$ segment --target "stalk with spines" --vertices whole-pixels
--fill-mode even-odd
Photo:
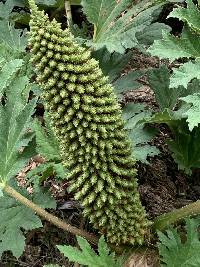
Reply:
[[[32,61],[36,68],[37,80],[43,89],[43,97],[46,109],[51,120],[51,125],[60,145],[63,163],[69,170],[67,177],[70,183],[69,190],[75,193],[75,198],[81,202],[84,208],[84,213],[98,230],[107,236],[109,242],[117,244],[142,244],[147,233],[149,224],[145,211],[141,204],[137,189],[136,172],[131,154],[131,147],[124,128],[124,123],[121,117],[121,110],[114,94],[113,89],[99,67],[97,61],[91,58],[90,52],[77,44],[68,29],[62,30],[60,24],[54,20],[50,21],[43,11],[39,11],[33,0],[29,0],[31,11],[30,31],[29,44],[31,49]]]

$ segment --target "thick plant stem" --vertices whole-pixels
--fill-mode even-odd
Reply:
[[[69,0],[66,0],[65,3],[65,8],[67,20],[68,28],[70,28],[72,24],[72,18],[71,5]]]
[[[98,238],[95,236],[83,230],[77,228],[66,223],[62,220],[55,216],[49,213],[28,199],[26,198],[11,187],[9,185],[5,185],[2,189],[4,191],[8,194],[14,198],[18,201],[34,211],[35,211],[35,213],[51,223],[58,227],[75,235],[78,235],[83,237],[89,241],[94,244],[97,244],[98,242]]]
[[[185,218],[185,217],[192,216],[199,214],[200,214],[200,200],[197,201],[193,203],[176,210],[173,211],[162,215],[157,217],[154,221],[152,228],[153,232],[156,232],[157,230],[162,231],[170,225],[170,224],[175,223],[175,222]]]

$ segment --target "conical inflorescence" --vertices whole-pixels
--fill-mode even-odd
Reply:
[[[116,244],[142,244],[149,225],[144,208],[142,207],[137,189],[136,172],[134,166],[134,161],[131,156],[130,144],[124,129],[124,123],[121,117],[121,110],[107,78],[103,76],[97,61],[91,58],[90,52],[78,45],[73,38],[68,29],[62,30],[61,25],[54,20],[50,22],[47,15],[38,10],[33,0],[29,0],[31,8],[30,34],[29,43],[32,55],[32,61],[37,71],[37,79],[43,89],[43,97],[46,109],[49,115],[54,132],[59,142],[63,160],[63,164],[69,169],[68,179],[70,183],[69,190],[75,193],[75,198],[81,202],[84,208],[84,213],[90,221],[101,233],[106,235],[109,241]]]

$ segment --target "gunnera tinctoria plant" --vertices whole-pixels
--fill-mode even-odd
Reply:
[[[75,198],[81,202],[84,208],[84,213],[98,230],[107,236],[109,242],[117,244],[127,243],[132,244],[142,244],[147,233],[149,223],[146,218],[146,213],[140,201],[137,189],[136,172],[134,166],[134,161],[131,156],[131,147],[124,128],[124,123],[121,117],[121,110],[114,94],[112,86],[108,82],[108,78],[104,77],[97,61],[90,56],[90,52],[77,44],[68,29],[62,30],[61,25],[55,19],[51,21],[43,11],[39,11],[33,0],[29,0],[31,10],[30,33],[29,43],[32,55],[32,60],[37,70],[37,80],[43,88],[43,97],[46,109],[51,119],[51,124],[60,145],[63,163],[69,170],[67,177],[70,182],[69,190],[75,193]]]

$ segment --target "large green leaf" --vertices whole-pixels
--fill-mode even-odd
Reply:
[[[13,1],[11,0],[7,0],[5,4],[4,3],[0,3],[0,19],[9,19],[10,13],[12,12],[13,6],[14,8]]]
[[[77,240],[80,248],[81,250],[71,246],[57,246],[58,248],[64,255],[66,257],[71,261],[76,262],[82,265],[90,267],[107,267],[105,266],[114,267],[122,267],[122,259],[118,258],[115,258],[115,257],[114,253],[110,253],[110,250],[107,245],[105,241],[103,235],[99,240],[98,247],[98,251],[99,255],[97,255],[91,247],[90,245],[84,238],[77,236]]]
[[[168,17],[172,17],[177,18],[185,22],[195,31],[200,33],[200,16],[198,7],[194,4],[192,0],[186,0],[187,6],[187,8],[183,8],[183,7],[176,8],[172,11]]]
[[[151,89],[154,91],[157,102],[159,106],[162,111],[166,108],[173,109],[173,108],[177,102],[178,98],[181,94],[183,90],[183,89],[179,87],[177,89],[169,87],[170,83],[170,73],[168,69],[164,64],[163,66],[162,66],[158,69],[154,69],[149,71],[148,74],[148,79]]]
[[[140,113],[144,111],[146,107],[145,104],[137,103],[128,103],[123,109],[123,114],[122,112],[123,118],[123,119],[127,121],[135,116],[135,115]],[[129,130],[129,127],[128,128]]]
[[[61,162],[62,161],[60,153],[59,145],[50,126],[50,122],[48,118],[47,114],[45,114],[45,127],[43,127],[39,121],[35,119],[34,125],[35,135],[36,133],[37,152],[47,160],[32,170],[27,174],[27,177],[30,183],[34,184],[35,191],[36,190],[37,190],[42,182],[52,176],[56,177],[58,179],[62,179],[66,178],[67,171],[64,167]]]
[[[94,31],[93,42],[88,43],[93,46],[97,49],[101,48],[105,45],[110,52],[116,51],[120,53],[124,53],[125,49],[134,47],[139,43],[136,37],[136,33],[142,31],[146,26],[150,25],[153,19],[152,15],[155,10],[161,6],[159,5],[155,5],[155,1],[148,1],[144,0],[134,5],[132,0],[123,0],[119,1],[113,0],[108,1],[106,0],[82,0],[83,9],[86,14],[88,19],[94,26]]]
[[[168,32],[172,29],[169,26],[163,23],[159,23],[158,22],[151,24],[143,29],[141,32],[136,33],[137,41],[138,39],[139,44],[143,44],[147,46],[148,46],[152,45],[155,40],[163,39],[162,38],[162,32],[163,30],[167,32]]]
[[[167,230],[165,235],[159,231],[158,236],[160,241],[158,245],[161,258],[161,267],[196,267],[200,266],[200,257],[199,252],[200,250],[199,231],[198,229],[200,224],[198,217],[197,219],[187,219],[185,228],[186,232],[186,240],[183,242],[181,237],[177,230],[172,228]]]
[[[153,56],[157,56],[163,59],[167,58],[171,61],[184,57],[187,58],[192,58],[190,57],[196,58],[200,56],[200,36],[194,33],[187,27],[186,27],[183,32],[180,38],[171,35],[171,34],[165,31],[163,33],[163,39],[161,40],[156,40],[154,43],[148,50]]]
[[[170,80],[170,88],[175,87],[173,88],[177,88],[180,85],[184,86],[186,89],[188,84],[194,78],[200,79],[200,74],[199,70],[200,66],[200,59],[196,59],[194,62],[190,61],[184,64],[178,68],[173,70],[173,73]]]
[[[27,83],[27,77],[20,77],[17,72],[9,84],[9,87],[4,90],[4,96],[6,96],[5,103],[0,103],[0,178],[2,181],[10,179],[14,175],[23,167],[32,156],[36,153],[32,142],[32,147],[28,146],[33,138],[33,134],[30,130],[31,117],[34,111],[36,100],[35,98],[28,103],[26,103],[26,99],[22,93]],[[6,76],[4,73],[4,77]]]
[[[9,20],[11,17],[13,13],[12,12],[14,7],[16,6],[20,7],[24,7],[24,0],[6,0],[5,3],[0,3],[0,19],[2,19]]]
[[[184,170],[187,174],[191,174],[192,173],[192,169],[196,168],[200,168],[200,141],[199,143],[200,135],[200,128],[194,128],[191,132],[188,128],[187,122],[182,121],[177,125],[177,127],[173,132],[175,137],[174,140],[169,140],[168,143],[170,149],[172,153],[173,157],[179,168],[180,169]]]
[[[24,5],[23,1],[17,0],[6,0],[6,2],[4,3],[0,3],[0,44],[3,43],[7,45],[14,55],[14,53],[18,54],[25,51],[25,48],[27,43],[27,39],[24,30],[18,29],[15,28],[15,25],[12,19],[14,14],[15,14],[16,17],[16,13],[11,13],[15,5],[16,6],[24,6]]]
[[[189,130],[188,124],[186,120],[187,116],[185,113],[188,111],[188,105],[184,106],[176,112],[166,109],[164,111],[156,113],[151,117],[146,119],[146,122],[150,123],[167,124],[172,132],[173,134],[173,139],[168,139],[167,142],[170,150],[175,161],[178,165],[179,169],[183,169],[186,173],[191,174],[193,168],[200,168],[200,142],[198,141],[200,138],[200,127],[194,127],[192,131]]]
[[[24,31],[20,29],[15,29],[13,23],[6,20],[0,20],[0,43],[6,43],[13,52],[13,53],[20,54],[21,52],[25,52],[25,50],[27,43],[27,39]]]
[[[164,109],[163,111],[159,112],[158,112],[154,114],[150,117],[145,118],[146,122],[151,123],[157,123],[161,124],[164,123],[168,125],[170,127],[172,127],[175,123],[176,125],[176,120],[181,120],[182,116],[181,118],[182,113],[180,116],[176,116],[174,112],[172,110],[168,109]]]
[[[0,107],[0,126],[1,124],[0,133],[0,180],[8,180],[20,170],[28,161],[31,157],[35,155],[34,147],[30,148],[30,147],[25,148],[31,141],[33,137],[33,134],[25,132],[29,124],[31,116],[33,113],[35,106],[36,101],[33,101],[28,104],[16,115],[15,112],[18,108],[16,103],[9,103],[4,107]]]
[[[0,258],[4,251],[12,251],[13,255],[18,258],[23,253],[25,245],[25,237],[22,229],[27,231],[33,229],[42,227],[41,221],[37,215],[31,209],[26,207],[22,204],[18,202],[14,199],[5,194],[4,196],[0,198],[0,215],[1,213],[0,220]],[[44,208],[56,208],[56,202],[51,198],[49,194],[43,194],[41,191],[33,195],[29,195],[26,190],[18,188],[17,187],[17,191],[35,203]]]
[[[15,59],[8,62],[5,62],[4,60],[4,66],[1,68],[0,73],[0,95],[1,97],[4,92],[4,91],[9,85],[12,81],[12,79],[18,71],[22,66],[23,62],[23,60],[19,59]]]
[[[148,144],[155,136],[157,132],[158,131],[154,129],[149,127],[145,127],[141,125],[140,125],[129,131],[129,137],[133,144],[134,144],[133,151],[133,157],[135,157],[137,161],[139,161],[146,164],[149,164],[149,160],[148,162],[147,157],[153,157],[159,154],[160,152],[158,148],[152,145]]]
[[[103,48],[92,52],[92,56],[97,60],[99,61],[99,65],[103,72],[105,76],[109,76],[110,83],[111,82],[112,82],[117,78],[121,75],[120,74],[125,67],[127,65],[131,58],[131,53],[128,53],[124,55],[114,52],[115,53],[109,53],[109,52],[104,46]]]
[[[119,95],[127,90],[133,89],[132,90],[136,89],[140,87],[140,83],[136,80],[143,75],[144,75],[145,71],[132,71],[127,74],[128,73],[121,74],[130,60],[131,58],[131,53],[128,53],[124,55],[121,54],[116,52],[112,53],[109,53],[107,49],[105,47],[96,51],[93,51],[92,55],[95,59],[99,61],[99,65],[105,75],[109,77],[109,82],[113,83],[115,94]]]
[[[142,104],[128,103],[123,110],[123,117],[126,121],[125,128],[127,129],[129,137],[132,143],[133,153],[133,155],[136,159],[137,160],[142,162],[148,164],[147,156],[148,158],[148,156],[152,157],[159,154],[159,150],[154,146],[148,144],[155,136],[157,132],[154,128],[147,127],[142,123],[138,123],[150,117],[151,117],[151,111],[146,110],[146,108],[144,104]]]
[[[187,89],[184,90],[181,95],[182,97],[190,95],[195,93],[199,93],[200,84],[200,80],[195,79],[193,80],[188,84]]]
[[[182,73],[181,72],[180,79],[181,77],[181,82],[177,79],[177,84],[173,83],[174,87],[170,88],[170,83],[173,79],[173,74],[170,80],[170,73],[168,69],[165,65],[164,65],[159,68],[160,69],[155,69],[148,71],[148,79],[151,89],[154,91],[157,102],[162,112],[165,108],[173,109],[179,101],[178,97],[184,97],[199,92],[200,85],[200,81],[196,79],[189,83],[190,84],[185,83],[186,88],[182,86],[179,86],[179,84],[183,81],[185,77],[182,77]],[[178,71],[180,68],[173,71],[175,75],[176,70]],[[176,86],[178,86],[179,87],[177,89]]]
[[[200,62],[199,64],[200,50],[200,16],[200,12],[196,5],[194,4],[192,0],[187,0],[187,8],[181,7],[176,8],[170,13],[169,17],[177,18],[185,22],[185,26],[183,32],[180,37],[176,37],[166,32],[163,32],[163,39],[155,41],[153,45],[148,50],[153,56],[157,56],[161,58],[167,58],[171,61],[181,58],[186,58],[189,60],[193,59],[194,60],[183,64],[178,69],[174,68],[173,71],[174,71],[170,81],[170,88],[176,88],[181,85],[187,88],[187,84],[194,78],[200,78],[199,71]]]
[[[190,131],[191,131],[195,128],[193,127],[198,127],[198,126],[200,122],[200,94],[192,94],[194,95],[189,95],[185,97],[182,97],[181,100],[183,100],[185,102],[190,104],[190,106],[187,111],[186,111],[182,114],[185,115],[187,117],[187,121],[189,126]]]

